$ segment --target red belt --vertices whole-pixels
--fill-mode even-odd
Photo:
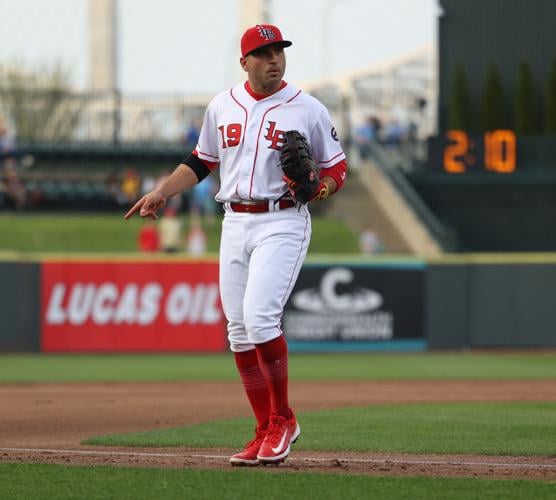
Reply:
[[[229,205],[230,209],[234,212],[251,213],[262,213],[277,210],[287,209],[295,206],[297,204],[292,200],[288,200],[284,199],[277,202],[271,200],[267,201],[247,202],[230,202]]]

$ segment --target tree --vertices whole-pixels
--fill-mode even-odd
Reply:
[[[487,131],[499,129],[507,127],[505,107],[505,97],[501,81],[496,67],[491,63],[487,69],[485,87],[482,99],[481,108],[481,127],[482,131]]]
[[[520,63],[518,73],[514,98],[514,128],[516,133],[521,135],[534,134],[538,132],[538,112],[533,80],[530,65],[525,61]]]
[[[556,134],[556,58],[554,58],[546,86],[546,104],[545,117],[546,115],[545,128],[546,132],[550,134]]]
[[[81,113],[82,101],[72,94],[66,73],[59,67],[34,72],[28,71],[21,67],[13,66],[9,67],[0,67],[0,108],[4,114],[8,115],[15,127],[18,139],[24,141],[49,141],[56,142],[70,139],[78,123]]]
[[[448,111],[448,125],[449,129],[458,130],[469,132],[471,127],[470,108],[470,103],[467,86],[467,80],[464,68],[461,64],[456,64],[453,75],[451,96]]]

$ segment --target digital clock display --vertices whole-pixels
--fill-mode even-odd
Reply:
[[[502,174],[510,174],[515,172],[517,167],[517,143],[515,133],[511,130],[500,129],[487,132],[481,135],[471,135],[461,130],[446,130],[444,137],[437,137],[429,142],[429,160],[433,160],[434,164],[439,165],[435,159],[441,158],[440,164],[443,171],[450,174],[457,174],[487,172]]]

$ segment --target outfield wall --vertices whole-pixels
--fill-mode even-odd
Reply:
[[[285,310],[283,325],[291,350],[302,351],[422,350],[500,347],[556,347],[556,316],[554,310],[556,291],[556,254],[539,255],[485,255],[449,256],[427,261],[382,257],[371,260],[312,259],[305,264]],[[0,351],[77,352],[218,352],[227,350],[225,322],[218,292],[218,264],[215,258],[196,260],[184,258],[45,258],[30,261],[8,260],[0,263]]]
[[[0,351],[38,351],[40,343],[40,316],[39,311],[40,289],[40,264],[33,262],[6,262],[0,262]]]
[[[526,256],[517,254],[513,256],[505,255],[479,255],[460,258],[447,258],[429,263],[427,267],[426,294],[426,331],[428,346],[433,349],[507,347],[556,347],[556,257],[552,254]]]

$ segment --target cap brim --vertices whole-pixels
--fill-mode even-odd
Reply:
[[[283,40],[281,41],[270,41],[266,43],[260,45],[256,48],[247,53],[246,53],[244,57],[261,48],[271,46],[273,45],[283,47],[283,48],[291,46],[293,44],[291,41]]]

